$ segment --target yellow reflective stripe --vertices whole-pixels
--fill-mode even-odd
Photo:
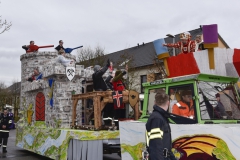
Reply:
[[[160,134],[155,134],[153,135],[152,135],[148,138],[151,139],[162,138],[162,135]]]
[[[9,120],[9,123],[12,123],[12,120]]]
[[[161,139],[163,135],[163,131],[161,130],[159,129],[161,128],[155,128],[153,129],[149,132],[146,131],[146,143],[148,147],[149,145],[149,141],[152,139],[160,138]]]
[[[151,129],[150,134],[159,132],[163,132],[159,129],[161,128],[153,128],[155,129]]]
[[[151,130],[149,136],[150,139],[161,138],[162,138],[163,134],[163,132],[164,131],[160,130],[160,128],[155,128]]]
[[[5,145],[1,146],[6,148],[8,146]]]
[[[146,143],[148,147],[149,145],[149,138],[147,130],[145,135],[146,137]]]
[[[0,132],[10,132],[7,130],[3,130]]]

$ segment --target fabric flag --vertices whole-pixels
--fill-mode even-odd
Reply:
[[[42,79],[42,73],[40,73],[36,78],[36,80]]]
[[[50,89],[49,95],[50,101],[50,106],[53,107],[53,95],[54,83],[54,79],[53,78],[49,78],[48,80]]]
[[[114,91],[113,93],[112,91],[112,96],[114,104],[115,109],[120,109],[122,105],[123,101],[122,91]]]

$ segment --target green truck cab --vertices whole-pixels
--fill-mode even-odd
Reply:
[[[153,109],[155,95],[157,90],[161,89],[165,90],[170,97],[170,103],[168,111],[170,114],[170,123],[181,124],[233,124],[240,123],[240,110],[238,88],[237,83],[239,78],[233,77],[229,77],[213,75],[205,74],[192,74],[194,75],[183,76],[158,80],[151,82],[147,82],[142,84],[144,88],[144,98],[143,103],[142,114],[139,121],[146,122]],[[183,93],[183,91],[187,91],[191,93],[192,99],[192,108],[194,111],[194,117],[185,117],[181,115],[173,114],[173,106],[177,103],[182,99],[181,93]],[[220,114],[219,109],[219,102],[216,97],[217,94],[223,107]]]

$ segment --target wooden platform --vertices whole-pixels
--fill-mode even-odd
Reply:
[[[112,91],[94,91],[96,92],[91,92],[82,94],[72,95],[73,104],[72,113],[72,126],[76,125],[74,123],[76,119],[76,107],[77,105],[79,100],[83,100],[83,102],[87,99],[93,99],[93,105],[94,123],[94,128],[99,130],[102,125],[101,113],[107,103],[113,103],[112,95]],[[123,103],[129,103],[129,91],[127,90],[123,91],[122,90],[123,98]],[[134,118],[136,121],[139,117],[139,110],[138,101],[134,107],[132,107],[134,111]],[[85,106],[84,109],[84,113],[86,114],[88,109]],[[84,115],[86,120],[89,120],[89,116],[87,115]],[[85,102],[86,104],[86,101]]]

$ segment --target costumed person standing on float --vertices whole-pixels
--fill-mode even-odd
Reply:
[[[115,74],[115,76],[112,80],[113,88],[114,91],[118,91],[118,92],[121,96],[122,94],[121,90],[122,91],[126,89],[126,87],[124,83],[123,77],[127,72],[128,68],[126,65],[126,72],[124,69],[123,73],[121,70],[117,70]],[[125,104],[123,103],[119,104],[114,104],[114,118],[117,119],[122,118],[126,118],[126,116],[125,111],[126,113]],[[123,97],[121,97],[122,99],[123,101]]]
[[[170,43],[164,44],[162,45],[167,47],[174,48],[179,48],[181,51],[181,53],[186,53],[184,54],[188,53],[195,52],[195,49],[196,45],[194,40],[191,40],[191,34],[189,32],[185,32],[180,34],[180,40],[182,40],[176,43]]]
[[[103,81],[103,77],[102,77],[105,72],[107,71],[109,66],[110,66],[110,62],[108,58],[107,64],[103,67],[102,67],[99,65],[95,65],[94,68],[94,72],[92,76],[93,82],[93,87],[94,91],[106,91],[108,88],[104,80]]]

